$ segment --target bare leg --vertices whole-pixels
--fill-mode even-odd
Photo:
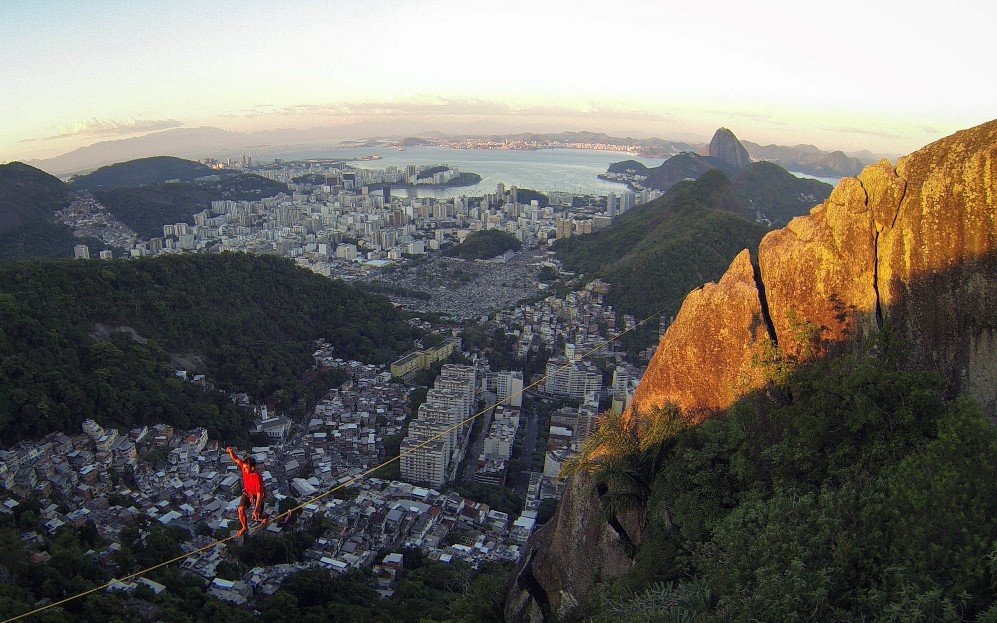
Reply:
[[[247,525],[245,511],[246,504],[240,503],[238,510],[238,516],[240,524],[240,530],[236,534],[236,536],[240,536],[245,533],[247,529]]]

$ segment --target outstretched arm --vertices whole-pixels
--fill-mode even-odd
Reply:
[[[233,461],[237,464],[240,469],[245,469],[245,462],[236,455],[231,447],[226,447],[226,450]]]

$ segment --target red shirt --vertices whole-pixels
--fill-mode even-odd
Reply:
[[[259,495],[262,491],[262,475],[257,471],[251,471],[248,467],[241,470],[242,474],[243,487],[245,492],[250,495]]]

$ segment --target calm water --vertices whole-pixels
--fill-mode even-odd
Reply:
[[[835,186],[840,181],[841,177],[824,177],[816,176],[800,172],[790,171],[790,173],[798,177],[802,178],[813,179]]]
[[[597,176],[605,172],[611,163],[629,159],[634,159],[648,166],[658,166],[663,160],[637,157],[624,152],[565,149],[556,149],[532,151],[457,149],[433,147],[408,147],[404,151],[382,148],[342,149],[305,149],[281,152],[277,157],[291,160],[311,158],[354,158],[365,155],[378,154],[384,158],[374,161],[358,161],[349,163],[359,168],[382,169],[392,166],[446,164],[465,172],[477,173],[483,180],[474,186],[437,190],[419,189],[418,195],[440,198],[450,198],[461,195],[476,196],[495,191],[497,183],[542,191],[563,191],[581,194],[602,194],[623,192],[627,186],[600,180]],[[397,188],[394,193],[416,192]]]
[[[505,150],[457,149],[434,147],[408,147],[403,151],[387,148],[313,148],[282,151],[272,155],[288,160],[315,158],[332,159],[351,159],[374,154],[382,155],[382,159],[371,161],[356,161],[349,163],[357,168],[382,169],[392,166],[404,167],[410,164],[423,165],[445,164],[466,172],[477,173],[483,180],[477,185],[457,188],[439,189],[394,189],[393,194],[411,194],[446,199],[461,195],[478,196],[495,191],[497,183],[542,191],[562,191],[584,194],[604,195],[611,192],[620,193],[626,190],[626,186],[601,180],[596,176],[605,172],[611,163],[632,159],[651,167],[660,165],[663,160],[634,156],[625,152],[596,150],[552,149],[532,151]],[[840,178],[817,177],[793,171],[795,176],[816,179],[834,185]]]

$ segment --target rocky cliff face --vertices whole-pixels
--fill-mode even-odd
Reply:
[[[719,128],[715,133],[709,146],[709,156],[736,169],[741,169],[749,165],[751,161],[747,151],[744,146],[740,143],[732,131],[726,128]]]
[[[585,596],[601,581],[621,575],[632,565],[621,544],[620,526],[614,529],[603,516],[598,493],[590,477],[583,473],[571,479],[559,504],[557,513],[531,540],[520,562],[505,608],[506,620],[536,622],[565,620]]]
[[[666,402],[678,405],[688,419],[699,420],[730,405],[742,394],[766,382],[758,362],[775,347],[788,356],[813,357],[832,345],[859,341],[886,324],[907,344],[907,367],[936,371],[950,380],[951,392],[964,392],[975,398],[993,418],[997,413],[997,120],[953,135],[900,159],[895,167],[885,160],[865,168],[856,178],[844,178],[826,201],[763,238],[754,265],[746,250],[737,256],[721,279],[688,294],[677,317],[662,338],[626,415],[641,418]],[[544,561],[540,574],[534,565],[535,594],[545,594],[552,620],[586,597],[592,585],[572,579],[590,567],[607,574],[625,566],[604,551],[608,526],[595,510],[583,505],[585,480],[575,479],[558,510],[553,530],[540,532],[529,545],[533,561]],[[509,620],[538,620],[539,609],[530,607],[532,596],[513,587],[507,612]],[[574,541],[553,535],[582,535]]]
[[[827,200],[784,228],[768,233],[760,244],[753,287],[746,283],[745,257],[739,256],[719,283],[691,293],[663,338],[632,402],[631,413],[640,416],[667,402],[677,404],[694,417],[728,406],[745,390],[760,386],[764,379],[744,368],[748,354],[758,347],[757,320],[745,312],[746,302],[758,297],[772,343],[789,356],[805,357],[834,342],[861,340],[888,322],[909,345],[909,366],[937,371],[951,380],[953,391],[967,391],[991,414],[997,409],[997,286],[997,248],[997,121],[954,134],[899,160],[895,168],[886,160],[866,167],[857,178],[843,178]],[[718,300],[718,305],[702,306],[704,296]],[[720,328],[735,339],[724,340],[716,333]],[[734,377],[742,382],[725,392]]]

